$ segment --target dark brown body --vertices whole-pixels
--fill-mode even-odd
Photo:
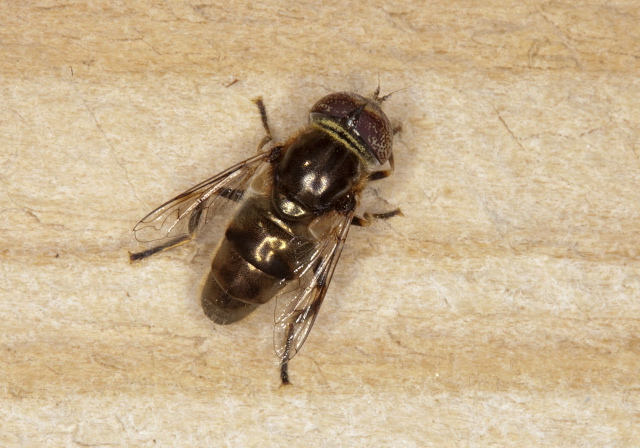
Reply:
[[[283,147],[265,174],[272,188],[258,192],[243,202],[226,231],[223,239],[214,256],[211,269],[202,293],[202,304],[205,314],[216,323],[229,324],[241,319],[257,307],[273,298],[284,285],[296,277],[296,271],[308,254],[316,246],[317,241],[310,231],[311,223],[322,214],[355,206],[355,196],[368,174],[358,156],[344,144],[320,128],[311,125]]]
[[[399,208],[388,213],[355,215],[359,195],[369,181],[385,178],[393,172],[392,128],[380,105],[390,96],[379,97],[377,91],[369,99],[351,92],[338,92],[323,97],[310,109],[309,124],[284,144],[265,149],[263,144],[257,154],[198,184],[163,204],[143,218],[133,229],[137,241],[148,244],[144,250],[130,254],[130,261],[140,260],[189,241],[229,203],[236,203],[238,207],[215,253],[201,296],[203,310],[208,317],[218,324],[229,324],[239,320],[276,296],[274,335],[274,349],[281,362],[281,382],[288,385],[288,362],[301,348],[314,323],[341,253],[351,225],[367,226],[373,218],[387,218],[400,214]],[[258,104],[266,134],[264,142],[272,140],[263,103],[258,98]],[[387,162],[390,169],[381,169]]]

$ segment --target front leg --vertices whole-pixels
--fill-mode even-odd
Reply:
[[[380,170],[372,172],[369,176],[369,181],[374,181],[386,178],[393,174],[394,170],[394,161],[393,154],[392,152],[388,160],[389,162],[389,169],[385,170]]]
[[[404,216],[399,207],[391,211],[383,213],[373,213],[365,212],[363,217],[354,216],[351,223],[353,225],[362,227],[366,227],[370,226],[372,222],[376,219],[388,219],[395,216]]]

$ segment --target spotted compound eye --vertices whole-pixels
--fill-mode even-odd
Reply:
[[[380,102],[374,98],[370,99],[351,92],[338,92],[326,96],[319,100],[310,110],[310,117],[312,121],[322,118],[331,118],[339,120],[353,113],[359,108],[364,105],[363,109],[357,120],[349,130],[355,133],[363,142],[367,148],[381,165],[387,161],[392,152],[392,131],[390,123],[380,106]]]

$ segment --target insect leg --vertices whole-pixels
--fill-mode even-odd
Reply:
[[[281,379],[281,385],[286,386],[291,384],[289,379],[288,370],[288,366],[289,354],[294,334],[294,324],[289,324],[287,331],[287,336],[286,340],[285,349],[282,359],[280,375]]]
[[[133,253],[129,253],[130,262],[141,260],[157,253],[185,243],[189,241],[194,237],[204,210],[204,202],[201,202],[196,208],[189,219],[188,228],[188,235],[173,239],[163,244],[151,248],[141,252]],[[231,192],[223,192],[219,192],[220,196],[226,197],[233,200],[238,194],[237,190],[226,189]],[[243,192],[239,194],[241,199]]]
[[[272,140],[272,134],[269,127],[267,115],[266,110],[262,97],[258,97],[253,101],[257,106],[259,110],[263,126],[266,132],[266,136],[262,140],[258,148],[258,152],[261,152],[262,148],[268,143]]]
[[[305,335],[311,327],[321,305],[328,286],[327,278],[331,276],[332,268],[326,269],[326,264],[319,258],[314,268],[316,283],[314,289],[317,293],[309,305],[301,309],[295,311],[294,317],[286,327],[286,334],[284,348],[282,355],[281,370],[280,374],[281,378],[282,386],[291,385],[288,372],[288,360],[295,355],[300,346],[304,341]],[[307,331],[303,330],[296,335],[296,329],[299,329],[307,324]],[[339,243],[344,241],[341,236],[335,235]],[[293,344],[297,344],[293,348],[295,352],[291,354]]]
[[[352,220],[351,224],[356,226],[365,227],[370,226],[374,219],[388,219],[395,216],[404,216],[401,211],[399,207],[391,211],[383,213],[373,213],[365,212],[363,217],[354,216]]]
[[[191,236],[185,236],[183,237],[177,238],[166,243],[152,248],[141,252],[133,253],[129,252],[130,263],[132,262],[146,258],[157,253],[171,248],[185,243],[191,240]]]
[[[394,161],[393,154],[392,152],[388,160],[390,168],[386,170],[382,170],[374,171],[374,172],[370,174],[369,179],[371,181],[379,180],[387,177],[394,173]]]

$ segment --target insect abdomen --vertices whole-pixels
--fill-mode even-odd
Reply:
[[[295,237],[283,227],[283,222],[276,222],[276,218],[267,211],[271,201],[268,197],[258,196],[247,200],[241,207],[227,229],[224,237],[213,258],[211,269],[202,293],[202,304],[205,314],[216,323],[229,324],[241,319],[260,305],[272,299],[287,281],[295,278],[295,269],[300,263],[300,258],[309,242],[306,238]]]

